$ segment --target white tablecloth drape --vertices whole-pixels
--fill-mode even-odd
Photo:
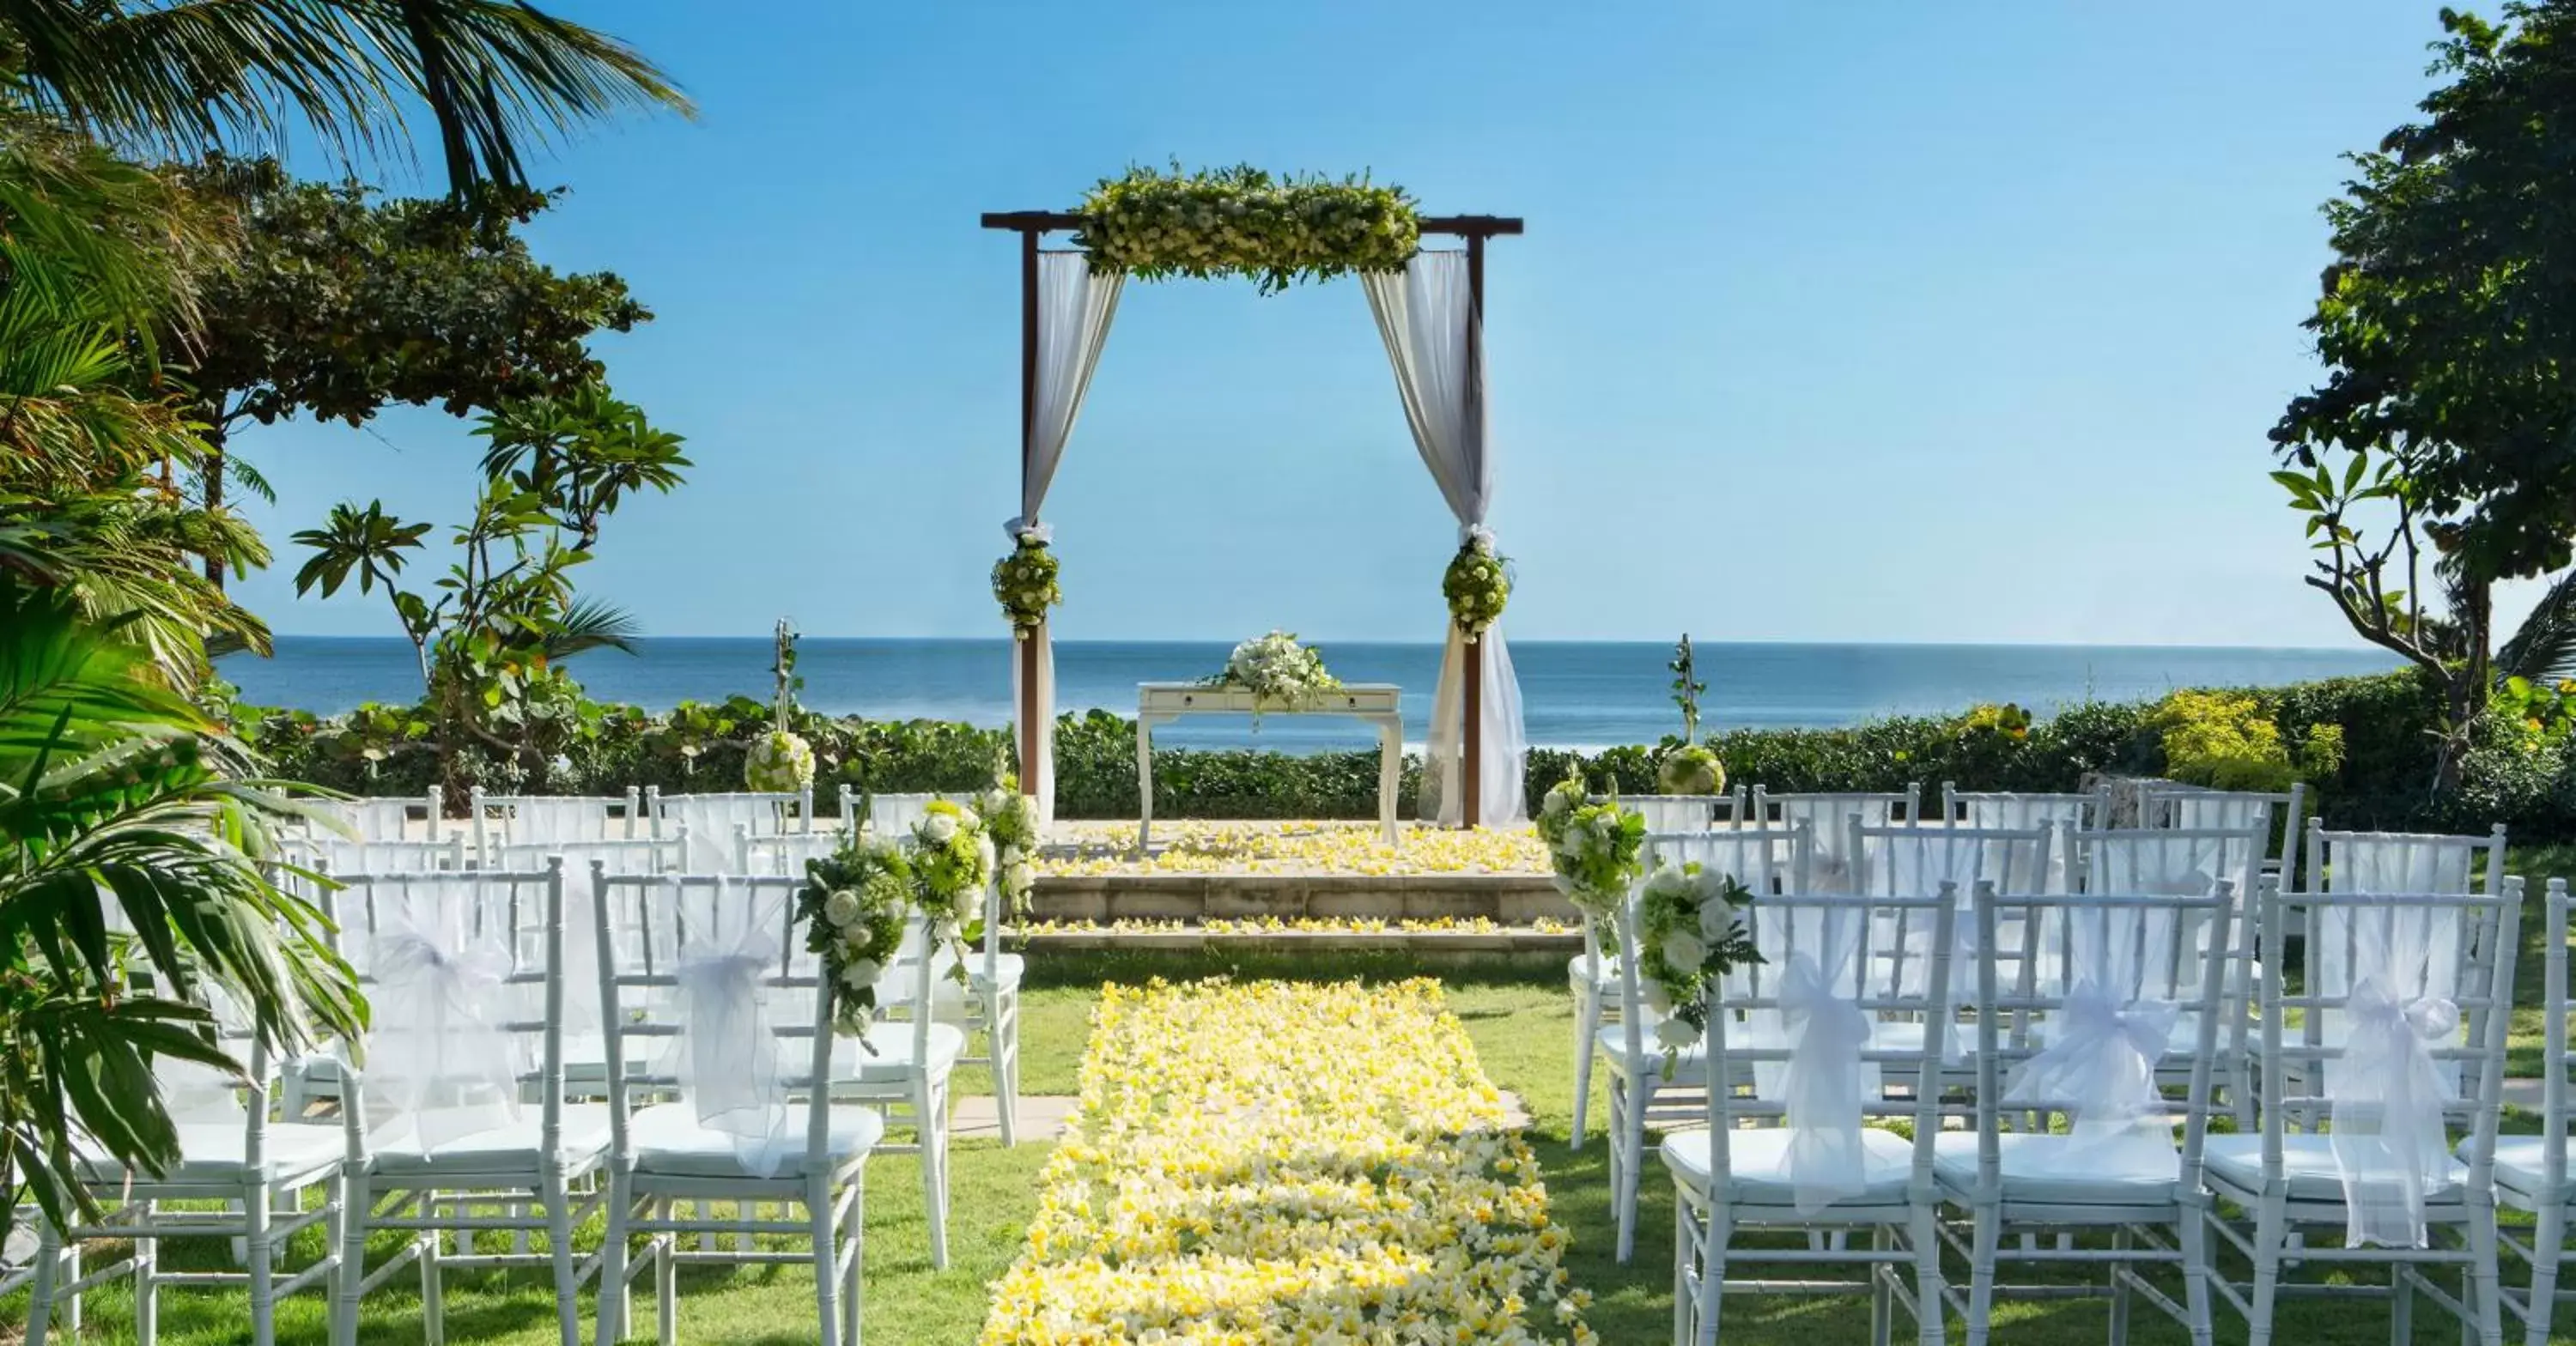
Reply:
[[[1403,272],[1363,272],[1361,278],[1396,375],[1401,400],[1419,452],[1459,524],[1461,540],[1491,540],[1485,526],[1491,487],[1481,350],[1469,333],[1478,320],[1463,252],[1420,252]],[[1518,685],[1502,630],[1490,627],[1470,646],[1453,625],[1447,639],[1430,730],[1423,792],[1425,813],[1450,826],[1465,821],[1504,827],[1526,820],[1522,785],[1526,744]],[[1479,818],[1463,819],[1464,668],[1470,657],[1478,659],[1481,672]]]
[[[1077,418],[1115,311],[1123,280],[1121,273],[1094,274],[1081,252],[1047,252],[1039,257],[1037,353],[1033,410],[1024,451],[1019,514],[1005,525],[1015,545],[1022,536],[1050,537],[1039,521],[1041,508]],[[1043,623],[1028,638],[1035,643],[1035,774],[1021,788],[1035,799],[1042,824],[1053,818],[1054,666],[1049,628]],[[1023,706],[1023,665],[1019,649],[1013,649],[1013,715]]]

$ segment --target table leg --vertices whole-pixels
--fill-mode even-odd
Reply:
[[[1381,820],[1390,846],[1401,845],[1397,819],[1397,798],[1401,775],[1401,732],[1398,724],[1381,724],[1381,772],[1379,786]]]
[[[1140,795],[1140,819],[1137,837],[1137,848],[1140,855],[1145,854],[1148,848],[1153,807],[1153,794],[1151,772],[1152,751],[1150,722],[1140,714],[1137,730],[1137,764]]]

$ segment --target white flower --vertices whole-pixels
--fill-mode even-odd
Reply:
[[[1615,810],[1606,809],[1594,815],[1593,828],[1605,839],[1615,836],[1619,832],[1621,820]]]
[[[988,874],[993,872],[997,859],[995,848],[989,836],[979,834],[977,838],[977,853],[979,858],[981,872]]]
[[[1679,1050],[1697,1045],[1700,1034],[1687,1023],[1677,1018],[1668,1018],[1657,1024],[1655,1032],[1657,1042],[1668,1049]]]
[[[1707,956],[1707,948],[1696,935],[1683,931],[1675,931],[1666,937],[1663,944],[1663,956],[1665,963],[1677,973],[1686,974],[1696,973]]]
[[[1660,980],[1648,978],[1641,981],[1640,988],[1641,997],[1649,1007],[1659,1013],[1668,1012],[1672,1006],[1670,994]]]
[[[1561,789],[1551,789],[1543,799],[1542,813],[1551,818],[1560,817],[1572,808],[1571,792]]]
[[[869,988],[877,982],[882,972],[881,965],[870,959],[856,959],[844,965],[841,972],[841,979],[845,988],[855,991]]]
[[[1699,910],[1699,929],[1704,940],[1714,943],[1723,939],[1735,926],[1735,917],[1731,904],[1721,897],[1712,896],[1703,900]]]
[[[932,812],[923,819],[921,826],[923,840],[934,845],[943,844],[952,839],[958,830],[958,821],[953,815],[943,812]]]
[[[1009,891],[1015,893],[1026,892],[1033,887],[1035,875],[1032,866],[1025,860],[1014,860],[1003,872],[1003,885]]]
[[[824,915],[834,926],[849,927],[858,917],[860,907],[857,895],[849,889],[831,891],[824,904]]]

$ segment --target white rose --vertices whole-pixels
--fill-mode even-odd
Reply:
[[[959,824],[954,816],[944,812],[935,812],[926,816],[922,824],[922,836],[931,844],[944,844],[955,836]]]
[[[1656,1026],[1655,1035],[1659,1044],[1667,1048],[1677,1050],[1685,1049],[1698,1044],[1700,1034],[1688,1024],[1680,1019],[1665,1019]]]
[[[1034,870],[1026,861],[1014,861],[1004,872],[1004,887],[1013,892],[1023,892],[1030,889],[1034,882]]]
[[[989,874],[993,872],[997,858],[994,845],[989,836],[979,836],[977,840],[977,851],[981,864],[982,872]]]
[[[955,919],[961,923],[973,919],[978,913],[981,906],[981,892],[973,889],[963,889],[956,896],[954,906]]]
[[[828,896],[824,905],[824,915],[834,926],[847,927],[855,921],[859,913],[859,902],[855,893],[846,889],[832,891]]]
[[[841,974],[843,985],[852,991],[870,988],[878,981],[882,973],[881,965],[870,959],[856,959],[844,965]]]
[[[1699,926],[1702,937],[1710,942],[1721,940],[1734,927],[1735,919],[1731,905],[1722,898],[1711,898],[1704,901],[1699,912]]]
[[[1696,935],[1683,931],[1676,931],[1666,937],[1663,947],[1664,962],[1676,972],[1684,974],[1695,973],[1707,956],[1707,948]]]
[[[1551,817],[1560,817],[1572,808],[1572,796],[1570,792],[1562,789],[1550,790],[1543,800],[1543,813]]]
[[[1604,839],[1613,836],[1620,830],[1620,819],[1615,812],[1606,810],[1594,816],[1593,827]]]
[[[1672,1006],[1671,996],[1661,982],[1653,979],[1642,979],[1640,987],[1641,998],[1646,1002],[1648,1007],[1659,1013],[1668,1012]]]

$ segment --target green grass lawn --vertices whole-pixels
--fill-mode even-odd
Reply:
[[[1560,985],[1464,984],[1451,987],[1450,1005],[1467,1025],[1488,1075],[1523,1099],[1556,1214],[1576,1235],[1567,1267],[1596,1298],[1588,1320],[1610,1346],[1663,1342],[1669,1333],[1673,1199],[1659,1167],[1647,1173],[1635,1262],[1614,1263],[1606,1148],[1597,1131],[1580,1153],[1569,1149],[1571,1005]],[[982,1323],[986,1286],[1016,1258],[1047,1150],[1036,1143],[1009,1150],[983,1142],[961,1144],[955,1155],[949,1270],[928,1269],[918,1170],[911,1156],[883,1156],[869,1165],[867,1213],[866,1337],[878,1346],[945,1346],[974,1342]],[[781,1346],[813,1340],[811,1280],[802,1269],[766,1268],[684,1275],[679,1335],[693,1346]],[[550,1282],[543,1272],[451,1275],[448,1285],[448,1337],[459,1345],[534,1346],[555,1340]],[[1867,1340],[1867,1305],[1856,1298],[1731,1298],[1725,1336],[1734,1346],[1810,1346]],[[1029,992],[1024,1025],[1026,1091],[1072,1093],[1094,991],[1052,987]],[[2105,1340],[2108,1312],[2097,1302],[2043,1300],[1999,1304],[1996,1329],[2004,1346],[2073,1346]],[[2282,1309],[2278,1338],[2302,1346],[2352,1346],[2389,1340],[2383,1304],[2291,1300]],[[242,1340],[241,1292],[170,1291],[162,1296],[163,1339],[175,1346],[212,1346]],[[2512,868],[2533,878],[2533,900],[2526,914],[2519,986],[2526,1006],[2538,999],[2543,929],[2537,889],[2547,874],[2576,875],[2576,848],[2530,848],[2514,852]],[[406,1275],[366,1300],[362,1340],[381,1344],[420,1340],[416,1283]],[[112,1287],[90,1295],[84,1343],[131,1342],[130,1301]],[[280,1340],[318,1345],[324,1341],[322,1302],[309,1293],[281,1303]],[[2516,1020],[2516,1074],[2540,1070],[2540,1015],[2528,1008]],[[2145,1346],[2186,1340],[2166,1319],[2143,1307],[2133,1321],[2132,1340]],[[2428,1304],[2417,1313],[2416,1343],[2454,1343],[2457,1331]],[[14,1342],[26,1315],[24,1294],[0,1300],[0,1343]],[[2243,1341],[2245,1333],[2221,1310],[2219,1341]],[[971,1072],[959,1079],[960,1092],[981,1091],[983,1079]],[[217,1249],[190,1253],[199,1265],[222,1265]],[[307,1234],[299,1256],[318,1251],[318,1234]],[[1593,1117],[1607,1117],[1606,1103],[1596,1094]],[[639,1294],[638,1316],[651,1323]]]

